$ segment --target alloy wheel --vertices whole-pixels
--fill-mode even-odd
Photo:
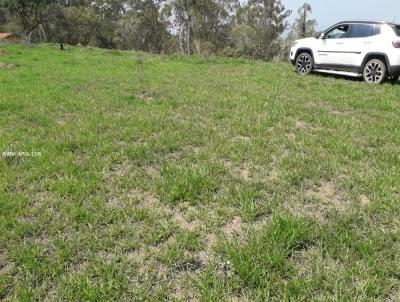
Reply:
[[[307,54],[302,54],[297,58],[296,63],[296,67],[297,71],[301,74],[308,74],[312,71],[312,67],[313,63],[312,62],[312,58]]]
[[[365,78],[366,82],[372,83],[376,83],[381,81],[384,73],[383,72],[383,67],[377,62],[370,62],[366,67]]]

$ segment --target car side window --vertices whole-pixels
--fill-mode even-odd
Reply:
[[[349,25],[339,25],[331,30],[326,34],[326,38],[329,39],[338,39],[347,37],[347,36],[349,29]]]
[[[381,33],[381,29],[379,25],[367,24],[352,24],[349,31],[348,38],[361,38],[373,36]]]

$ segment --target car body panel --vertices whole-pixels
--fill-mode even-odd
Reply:
[[[400,41],[400,37],[393,28],[394,24],[385,22],[371,21],[346,21],[335,24],[322,33],[326,38],[316,38],[314,37],[302,39],[296,41],[290,51],[290,62],[294,63],[299,52],[307,51],[311,53],[313,57],[316,69],[321,69],[351,72],[357,74],[361,74],[367,58],[373,56],[380,56],[385,58],[388,69],[389,75],[394,76],[400,75],[400,49],[393,46],[393,41]],[[348,37],[344,36],[336,38],[333,33],[331,38],[328,35],[336,29],[343,29],[343,26],[350,26],[348,31],[356,28],[360,29],[359,24],[370,26],[376,26],[377,32],[365,37]]]

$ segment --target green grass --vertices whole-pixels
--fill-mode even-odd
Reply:
[[[370,86],[356,80],[315,75],[300,78],[290,65],[218,58],[205,62],[196,57],[139,55],[145,61],[138,70],[137,53],[73,47],[70,52],[60,52],[56,45],[38,45],[27,48],[17,45],[1,45],[7,54],[0,57],[0,63],[16,64],[14,68],[0,69],[0,300],[9,301],[400,301],[400,85]],[[2,152],[28,152],[19,156],[4,156]]]

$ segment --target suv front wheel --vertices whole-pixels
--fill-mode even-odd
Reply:
[[[295,63],[296,69],[297,72],[302,75],[307,75],[311,73],[313,69],[314,65],[313,59],[311,55],[308,53],[302,53],[298,55],[298,56]]]
[[[378,59],[373,59],[369,61],[368,61],[365,66],[363,72],[363,77],[365,81],[365,82],[373,84],[381,84],[385,79],[387,71],[387,67],[386,67],[385,63]]]

